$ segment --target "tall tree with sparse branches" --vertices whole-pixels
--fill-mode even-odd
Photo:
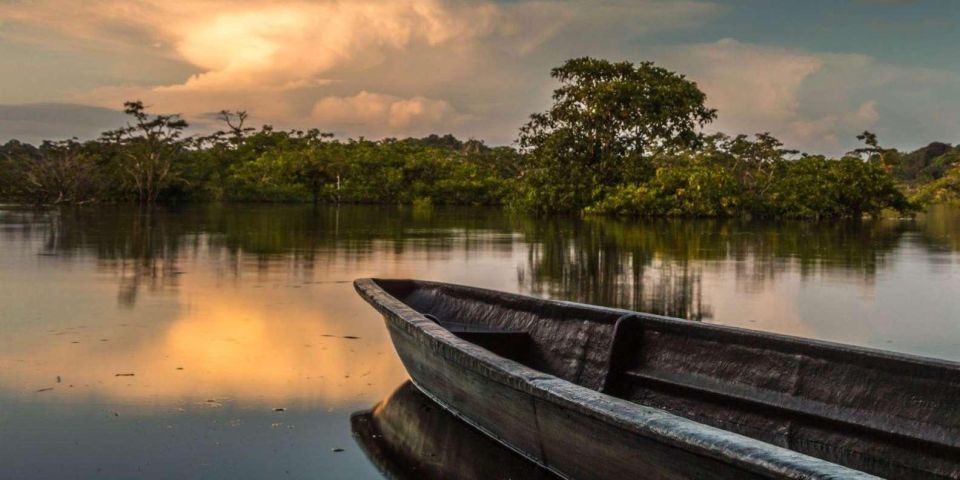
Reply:
[[[132,118],[132,122],[119,129],[107,132],[102,135],[102,140],[117,147],[119,166],[141,205],[155,205],[162,191],[178,179],[177,166],[185,145],[182,135],[189,124],[178,115],[150,115],[141,100],[124,102],[124,112]]]

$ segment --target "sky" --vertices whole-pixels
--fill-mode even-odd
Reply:
[[[216,111],[247,110],[253,125],[271,124],[279,128],[319,128],[342,137],[384,138],[449,133],[498,145],[511,144],[529,114],[547,109],[555,84],[548,71],[567,59],[586,55],[616,60],[653,61],[696,81],[720,116],[708,129],[732,134],[770,132],[792,147],[811,153],[840,154],[856,146],[856,133],[873,130],[885,146],[913,149],[933,141],[960,142],[960,0],[603,0],[587,2],[568,0],[358,0],[354,1],[148,0],[0,0],[0,141],[16,138],[34,143],[44,138],[91,137],[125,122],[119,111],[124,100],[141,99],[157,113],[181,113],[199,131],[217,128]]]

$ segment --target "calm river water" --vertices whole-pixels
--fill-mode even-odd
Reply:
[[[469,438],[445,418],[410,420],[429,408],[409,385],[378,315],[353,292],[352,279],[371,276],[431,279],[617,307],[960,361],[960,208],[936,207],[918,218],[860,223],[760,223],[701,221],[619,221],[607,219],[530,219],[491,209],[415,209],[392,207],[213,206],[144,213],[124,208],[38,211],[0,206],[0,478],[380,478],[382,468],[396,474],[411,463],[385,461],[360,424],[370,416],[353,415],[391,397],[374,415],[405,418],[425,463],[448,461],[446,437]],[[507,457],[465,469],[502,468],[505,476],[527,475]],[[498,445],[456,446],[496,459]]]

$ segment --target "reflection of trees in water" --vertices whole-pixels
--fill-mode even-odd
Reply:
[[[442,254],[457,249],[468,251],[510,251],[513,247],[513,236],[490,234],[509,231],[509,222],[502,212],[491,209],[439,209],[427,211],[396,207],[348,206],[337,208],[314,208],[310,206],[257,205],[193,207],[179,210],[139,210],[135,208],[102,206],[94,208],[38,211],[10,210],[0,212],[0,229],[8,238],[18,236],[31,241],[42,238],[42,254],[68,259],[81,256],[95,255],[99,267],[119,276],[118,302],[132,307],[143,289],[153,292],[176,288],[181,271],[177,266],[186,258],[203,254],[216,260],[218,269],[224,274],[238,276],[243,270],[266,274],[275,269],[293,270],[305,279],[312,278],[314,269],[336,260],[349,264],[367,261],[379,254],[400,256],[410,253]]]
[[[119,276],[119,303],[132,306],[143,289],[156,292],[178,288],[179,264],[189,258],[204,255],[215,260],[219,274],[238,276],[242,272],[292,271],[306,281],[332,261],[364,268],[382,256],[395,257],[410,255],[442,259],[454,251],[471,254],[510,253],[521,244],[529,245],[525,264],[517,266],[520,289],[534,294],[695,319],[710,318],[711,308],[704,303],[703,280],[704,274],[732,272],[739,286],[760,290],[784,271],[798,272],[802,278],[823,274],[852,276],[868,283],[882,270],[906,233],[928,251],[960,251],[960,208],[936,208],[916,221],[893,221],[809,223],[798,222],[760,223],[706,220],[641,220],[511,217],[496,209],[474,208],[415,209],[377,206],[348,206],[316,209],[309,206],[257,205],[193,207],[180,210],[140,211],[134,208],[101,206],[87,209],[66,209],[41,212],[7,209],[0,212],[0,232],[5,238],[42,239],[41,253],[67,257],[95,255],[101,268]]]
[[[854,275],[869,283],[887,261],[890,253],[898,246],[903,233],[914,227],[912,222],[889,221],[816,223],[800,222],[759,223],[709,220],[663,220],[624,221],[609,219],[589,218],[584,220],[562,219],[523,223],[530,245],[528,266],[519,268],[518,275],[522,287],[535,294],[698,320],[711,317],[710,306],[704,304],[702,278],[705,271],[733,271],[736,280],[753,289],[761,289],[784,271],[798,271],[802,279],[822,273]]]
[[[710,317],[709,308],[702,304],[701,266],[692,264],[687,257],[666,255],[642,241],[660,241],[657,235],[630,238],[631,243],[625,242],[621,223],[599,222],[591,220],[556,219],[546,221],[526,223],[530,245],[527,267],[520,267],[518,273],[521,287],[536,295],[544,295],[581,302],[618,307],[697,320]]]
[[[938,252],[956,252],[960,250],[960,207],[947,205],[939,205],[931,208],[920,217],[919,222],[918,234],[916,241],[923,247],[929,251]]]
[[[68,260],[76,257],[92,255],[97,259],[98,268],[119,276],[118,303],[123,306],[132,307],[136,302],[139,293],[144,287],[153,292],[176,288],[179,271],[177,267],[178,255],[183,238],[183,233],[176,222],[166,222],[150,211],[126,208],[102,207],[98,209],[69,209],[9,213],[1,219],[6,226],[15,223],[25,229],[20,232],[30,239],[42,238],[42,255],[51,255]]]

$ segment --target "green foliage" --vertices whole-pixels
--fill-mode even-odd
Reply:
[[[886,207],[908,212],[911,207],[883,166],[890,151],[880,147],[875,134],[865,132],[859,136],[868,146],[853,153],[867,155],[868,161],[855,157],[833,160],[817,157],[788,158],[798,152],[784,149],[782,143],[767,133],[758,134],[753,141],[743,134],[732,138],[721,134],[704,137],[699,129],[715,118],[716,112],[705,106],[706,97],[692,81],[647,62],[638,65],[583,58],[571,60],[552,72],[562,85],[554,92],[554,104],[547,112],[533,115],[521,131],[520,144],[527,154],[527,162],[512,197],[512,204],[523,210],[544,213],[565,211],[636,216],[671,216],[714,217],[735,216],[808,218],[877,216]]]
[[[911,185],[918,185],[934,181],[943,177],[956,165],[960,164],[960,147],[954,147],[948,144],[938,142],[934,142],[913,152],[902,154],[894,153],[888,161],[889,169],[897,179]]]
[[[102,143],[113,152],[112,158],[121,173],[121,179],[125,187],[134,193],[141,204],[155,204],[166,189],[180,181],[180,164],[183,158],[183,151],[185,144],[181,137],[188,124],[177,115],[149,115],[142,101],[132,101],[124,103],[124,112],[132,118],[133,123],[103,134]]]
[[[25,172],[33,162],[38,161],[40,154],[39,149],[31,145],[22,143],[16,140],[12,140],[0,146],[0,200],[7,199],[20,199],[25,197],[26,193],[23,188]]]
[[[624,184],[611,189],[607,195],[585,210],[589,213],[594,213],[639,216],[725,217],[736,214],[739,206],[739,187],[731,171],[716,163],[711,163],[700,157],[681,157],[672,157],[668,164],[658,167],[652,179],[642,184]]]
[[[551,71],[560,84],[547,111],[533,115],[520,131],[518,147],[490,147],[477,140],[462,141],[450,135],[372,141],[361,138],[342,140],[316,129],[281,131],[266,125],[257,130],[246,125],[247,112],[221,111],[224,129],[206,136],[182,137],[187,124],[176,115],[151,115],[141,101],[123,105],[132,122],[91,142],[45,143],[38,148],[12,141],[0,147],[0,199],[36,203],[139,202],[143,204],[214,201],[412,204],[427,213],[432,205],[506,205],[537,214],[563,212],[630,216],[800,218],[875,217],[886,208],[908,213],[913,207],[898,187],[897,179],[916,189],[916,201],[928,202],[960,197],[960,149],[937,143],[908,154],[881,147],[876,135],[867,131],[857,137],[866,144],[840,160],[798,155],[766,132],[753,136],[704,135],[701,128],[717,116],[696,84],[681,75],[647,62],[636,64],[578,57]]]
[[[798,218],[860,217],[865,214],[877,216],[885,209],[889,208],[904,212],[912,211],[912,207],[889,174],[878,164],[863,161],[854,157],[848,157],[838,160],[830,160],[820,156],[805,156],[798,160],[783,163],[778,166],[777,179],[767,199],[768,207],[776,216]]]
[[[534,114],[520,132],[519,144],[527,155],[528,163],[518,184],[514,204],[523,209],[535,211],[576,211],[587,207],[607,190],[624,182],[645,181],[651,173],[651,158],[674,149],[695,147],[702,138],[697,129],[715,118],[716,112],[704,106],[706,97],[694,83],[675,73],[646,62],[637,65],[627,62],[614,63],[592,58],[579,58],[568,61],[551,72],[562,85],[553,92],[554,105],[546,112]]]
[[[934,181],[922,186],[912,195],[911,200],[916,203],[924,205],[942,203],[957,203],[960,199],[960,165],[955,165],[941,177]]]
[[[96,156],[84,151],[81,144],[72,140],[60,142],[46,142],[39,148],[39,157],[24,168],[21,187],[24,193],[37,204],[82,204],[94,201],[97,197],[99,187],[102,183],[98,177],[99,173],[96,168]]]

